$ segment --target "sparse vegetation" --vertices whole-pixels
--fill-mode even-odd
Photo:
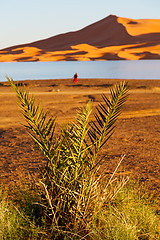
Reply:
[[[115,171],[109,179],[100,173],[100,169],[107,156],[101,156],[101,149],[107,142],[113,133],[114,127],[123,106],[127,98],[128,90],[126,82],[121,83],[111,90],[111,98],[109,99],[103,94],[103,102],[97,108],[97,112],[92,115],[92,102],[88,102],[87,106],[78,111],[74,122],[63,126],[59,135],[55,135],[56,120],[52,117],[48,117],[48,113],[41,108],[39,102],[37,105],[33,96],[30,96],[28,91],[25,91],[23,87],[15,85],[13,81],[8,78],[8,80],[19,99],[21,109],[27,123],[25,126],[32,139],[47,158],[47,164],[41,168],[39,175],[39,181],[29,186],[24,191],[17,191],[14,200],[13,208],[9,208],[8,199],[1,197],[1,207],[5,206],[8,210],[3,212],[14,212],[16,225],[15,229],[20,229],[15,234],[23,233],[18,239],[160,239],[160,234],[159,217],[153,210],[149,202],[144,200],[140,192],[135,188],[128,184],[128,177],[119,177],[115,176]],[[12,239],[13,233],[9,237],[2,231],[2,239]],[[2,230],[10,225],[5,221],[2,225]],[[2,219],[7,219],[12,222],[10,215],[5,215]],[[26,228],[28,232],[28,237],[26,234]]]

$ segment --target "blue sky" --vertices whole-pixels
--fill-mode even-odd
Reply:
[[[0,0],[0,49],[10,46],[26,43],[50,37],[62,33],[78,30],[90,24],[102,19],[111,14],[117,15],[117,16],[137,19],[148,18],[155,18],[160,19],[160,0],[87,0]]]

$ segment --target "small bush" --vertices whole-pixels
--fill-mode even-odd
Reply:
[[[15,240],[22,239],[44,239],[43,236],[46,236],[46,233],[43,231],[41,229],[35,221],[27,216],[25,213],[26,208],[24,203],[21,207],[12,200],[11,199],[8,194],[7,191],[2,190],[2,187],[0,190],[0,239],[4,240],[8,240],[17,239]]]
[[[116,196],[114,200],[110,203],[104,211],[99,214],[97,218],[93,222],[91,228],[93,239],[100,239],[123,240],[151,240],[156,239],[156,240],[160,239],[160,216],[156,212],[156,208],[157,204],[155,200],[149,196],[149,192],[145,197],[143,196],[144,190],[140,185],[135,183],[131,181],[131,182],[126,184],[119,192]]]
[[[31,137],[46,157],[48,161],[47,165],[41,169],[39,185],[39,194],[43,202],[44,212],[48,217],[48,221],[52,230],[55,229],[60,232],[70,231],[72,229],[73,232],[88,232],[88,227],[94,216],[98,212],[108,203],[115,193],[110,187],[110,183],[107,185],[107,179],[101,176],[97,178],[99,167],[103,159],[100,154],[100,150],[112,135],[115,123],[119,116],[123,105],[126,100],[128,91],[126,83],[121,83],[111,90],[111,100],[103,95],[104,104],[101,103],[97,108],[97,112],[94,116],[96,121],[91,121],[92,105],[89,101],[87,106],[79,110],[76,117],[76,121],[68,124],[63,127],[58,138],[54,139],[55,123],[55,118],[47,118],[48,113],[43,110],[39,104],[35,105],[35,100],[33,96],[29,97],[29,93],[19,86],[14,84],[14,82],[8,78],[8,80],[20,101],[20,106],[27,123],[26,127]],[[115,184],[115,189],[120,187]]]

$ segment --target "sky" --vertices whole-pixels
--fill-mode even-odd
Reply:
[[[0,0],[0,49],[12,46],[31,42],[43,39],[67,32],[79,30],[112,14],[120,17],[124,17],[136,19],[146,19],[144,18],[160,19],[160,0],[87,0]]]

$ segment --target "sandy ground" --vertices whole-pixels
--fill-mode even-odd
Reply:
[[[104,174],[111,174],[122,156],[126,155],[119,170],[120,174],[131,175],[135,178],[139,178],[141,181],[150,182],[150,189],[155,189],[160,190],[160,80],[128,80],[129,86],[129,97],[124,107],[123,112],[117,124],[115,132],[103,150],[102,154],[109,154],[104,164],[103,169]],[[15,94],[12,90],[7,82],[0,84],[0,169],[1,183],[12,185],[13,182],[20,184],[21,179],[28,175],[28,172],[36,172],[38,168],[45,160],[34,144],[30,139],[23,125],[25,123],[18,106]],[[101,94],[104,93],[109,97],[109,89],[116,83],[122,80],[110,79],[79,79],[78,83],[74,84],[72,79],[66,80],[56,80],[24,81],[25,85],[35,96],[41,102],[44,109],[49,110],[52,116],[57,116],[57,129],[62,124],[74,119],[76,111],[79,107],[85,106],[89,99],[93,99],[93,107],[102,102]]]

